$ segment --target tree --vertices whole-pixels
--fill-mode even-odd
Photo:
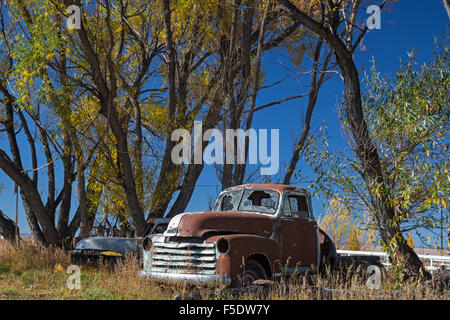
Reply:
[[[449,0],[442,0],[443,4],[449,18],[450,20],[450,4]]]
[[[358,70],[353,59],[353,53],[367,29],[363,30],[354,43],[353,38],[354,24],[361,1],[353,1],[352,6],[346,6],[346,1],[318,1],[319,20],[303,12],[288,0],[277,0],[287,11],[290,17],[313,32],[327,43],[334,51],[334,55],[344,80],[345,88],[344,92],[345,118],[349,125],[350,139],[353,149],[361,164],[360,172],[369,190],[370,200],[373,206],[382,240],[392,251],[392,257],[397,261],[405,261],[405,267],[404,272],[407,277],[419,277],[423,273],[427,279],[431,275],[425,270],[421,261],[402,235],[398,225],[395,221],[395,210],[392,204],[383,174],[382,165],[378,151],[371,138],[368,126],[364,114],[362,102]],[[338,27],[342,19],[346,22],[344,38],[339,35]],[[345,14],[346,7],[350,7],[350,13]],[[340,14],[345,15],[341,20]],[[385,0],[380,7],[384,6]]]
[[[90,182],[98,172],[87,169],[99,156],[99,140],[92,135],[98,127],[93,126],[92,103],[86,100],[74,102],[83,89],[72,85],[71,79],[80,75],[71,71],[69,59],[70,48],[61,31],[63,17],[61,12],[55,11],[50,2],[37,3],[33,1],[12,1],[7,8],[2,1],[2,45],[4,76],[1,80],[0,89],[3,96],[2,105],[5,117],[0,120],[7,131],[12,161],[7,153],[1,150],[2,169],[19,185],[27,219],[34,239],[44,244],[62,245],[64,239],[73,237],[82,224],[82,236],[89,235],[96,209],[95,199],[101,193],[101,189],[93,189],[94,184],[90,183],[86,186],[83,180],[85,175]],[[32,170],[24,170],[21,155],[23,148],[19,148],[18,140],[20,131],[17,127],[22,128],[29,145],[32,162]],[[77,179],[80,204],[70,220],[73,183]],[[47,171],[47,193],[41,197],[38,181],[39,173],[42,169]],[[63,175],[63,186],[57,194],[57,181],[55,173],[58,168],[58,160],[61,160]],[[38,167],[39,160],[37,149],[42,146],[45,164]],[[15,19],[22,19],[20,27],[10,19],[10,15],[14,15]],[[18,125],[15,119],[20,120]]]
[[[258,109],[255,105],[257,96],[261,88],[262,76],[262,56],[264,52],[277,46],[295,32],[296,28],[290,25],[286,28],[280,28],[277,22],[277,11],[270,1],[261,4],[251,1],[221,1],[219,2],[208,2],[209,10],[202,10],[209,14],[207,21],[212,21],[205,25],[200,25],[200,30],[206,32],[204,45],[209,49],[201,56],[208,58],[203,60],[208,64],[216,67],[206,69],[211,75],[204,93],[198,101],[197,109],[204,104],[208,105],[204,112],[202,125],[203,133],[210,129],[217,127],[248,130],[252,124],[253,115]],[[167,214],[168,218],[184,211],[194,190],[196,182],[205,165],[192,162],[182,170],[185,172],[180,184],[176,186],[179,193]],[[242,184],[246,175],[246,159],[244,164],[231,164],[227,163],[222,166],[218,166],[218,175],[223,188],[237,184]],[[167,187],[163,188],[156,186],[157,195],[162,194],[165,198],[164,206],[156,206],[152,205],[152,209],[165,208],[174,189],[168,191]],[[202,141],[193,141],[202,150],[208,145],[208,136]],[[248,138],[246,136],[243,147],[244,159],[248,158]],[[182,14],[176,5],[171,11],[165,11],[177,16]],[[178,92],[185,92],[179,86],[187,81],[179,81],[176,77],[174,83],[178,85]],[[161,169],[158,182],[165,180],[161,174],[165,170]],[[166,167],[178,168],[169,162]],[[167,146],[174,147],[166,142],[166,152],[170,152]],[[162,210],[153,210],[157,214],[162,214]],[[174,60],[179,61],[185,60],[182,56]],[[271,31],[270,37],[265,35],[267,30]],[[193,26],[194,30],[199,30],[199,26]],[[178,70],[185,64],[179,63]],[[166,22],[166,33],[169,28]]]
[[[336,246],[337,249],[358,250],[363,250],[372,247],[377,239],[375,232],[375,226],[371,215],[368,213],[364,215],[363,219],[355,218],[350,207],[347,207],[348,203],[343,199],[335,197],[330,200],[326,214],[324,216],[317,219],[318,224],[331,238]]]
[[[378,73],[374,64],[369,75],[366,76],[368,89],[363,99],[364,108],[372,138],[380,153],[383,172],[391,201],[395,211],[395,223],[399,225],[400,231],[405,234],[414,232],[426,242],[421,233],[426,231],[437,236],[441,228],[448,222],[448,218],[444,219],[437,212],[447,207],[449,190],[448,167],[448,134],[449,112],[446,107],[448,99],[448,50],[442,50],[430,64],[418,67],[413,54],[409,54],[408,60],[394,76],[383,77]],[[370,201],[369,191],[360,173],[361,165],[358,159],[335,150],[331,151],[327,141],[326,131],[319,141],[311,144],[307,152],[307,160],[317,177],[313,185],[317,191],[322,192],[327,197],[333,197],[339,194],[341,199],[352,212],[359,212],[367,210],[374,213],[375,208]],[[348,130],[348,124],[343,120],[344,130]]]
[[[5,3],[1,1],[1,21],[2,35],[1,39],[2,51],[2,68],[4,72],[0,80],[0,89],[2,96],[2,112],[1,123],[7,133],[12,160],[5,151],[0,149],[0,167],[19,187],[28,222],[32,233],[35,239],[46,244],[59,245],[61,241],[61,235],[54,224],[55,211],[58,204],[62,200],[65,188],[60,193],[61,197],[55,200],[54,179],[52,161],[49,162],[48,175],[49,181],[48,185],[49,191],[47,203],[44,205],[38,190],[38,173],[35,140],[30,129],[29,119],[38,124],[40,119],[35,116],[39,111],[32,113],[26,111],[25,107],[30,105],[29,92],[24,90],[19,98],[14,95],[7,83],[13,82],[18,84],[18,88],[33,85],[28,82],[32,77],[32,73],[20,67],[20,60],[15,59],[16,47],[22,47],[24,37],[16,36],[17,30],[17,25],[11,23],[9,15],[14,9],[13,7],[6,8]],[[15,117],[17,116],[23,129],[28,142],[32,159],[32,170],[24,170],[21,154],[18,144]],[[46,130],[40,125],[40,132],[46,156],[50,156],[49,141]],[[20,82],[13,78],[20,68],[21,74]],[[68,217],[69,211],[61,210],[59,217]],[[28,23],[31,23],[32,16],[27,16]],[[30,41],[36,40],[31,32]],[[44,70],[38,69],[33,71],[34,74]]]
[[[408,232],[419,229],[426,229],[430,232],[436,232],[443,222],[436,214],[441,206],[447,208],[450,183],[448,178],[449,164],[449,128],[450,112],[448,108],[449,74],[449,53],[447,47],[436,54],[433,62],[418,67],[413,53],[408,54],[408,60],[393,77],[384,78],[377,72],[375,63],[368,78],[368,91],[363,100],[372,138],[380,153],[382,166],[388,192],[395,211],[395,223],[401,226],[401,232]]]

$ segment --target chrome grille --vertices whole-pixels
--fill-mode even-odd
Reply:
[[[183,274],[190,273],[210,275],[216,273],[216,255],[215,244],[211,243],[155,243],[152,248],[151,269],[152,272],[167,273],[178,273]]]

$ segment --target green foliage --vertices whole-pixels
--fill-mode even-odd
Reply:
[[[438,52],[431,63],[418,66],[412,53],[408,55],[408,60],[393,77],[383,77],[378,73],[374,64],[366,80],[367,91],[363,99],[364,109],[372,139],[381,158],[384,177],[390,201],[395,210],[395,216],[392,225],[400,225],[402,232],[423,228],[432,231],[440,226],[440,218],[437,214],[439,207],[447,208],[450,193],[449,140],[449,120],[450,115],[449,102],[449,51],[447,47]],[[332,150],[328,144],[328,136],[326,128],[322,128],[320,136],[315,137],[306,152],[306,158],[316,177],[313,185],[314,193],[323,192],[326,198],[330,198],[338,194],[355,213],[367,211],[375,213],[370,202],[369,188],[376,189],[377,185],[367,186],[363,178],[364,173],[357,159],[352,156],[347,156],[343,150]],[[347,123],[343,122],[343,129],[347,131]],[[449,223],[447,214],[445,224]]]
[[[448,48],[445,48],[435,56],[435,60],[428,65],[417,66],[413,53],[409,54],[408,61],[393,79],[382,79],[373,66],[368,86],[369,90],[364,100],[364,104],[373,140],[382,156],[382,164],[386,181],[388,182],[390,197],[396,210],[396,220],[411,227],[436,227],[436,213],[441,205],[446,208],[450,191],[449,153],[450,129],[449,89],[450,89]]]

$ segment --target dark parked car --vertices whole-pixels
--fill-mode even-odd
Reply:
[[[142,238],[105,237],[89,237],[81,240],[77,243],[71,254],[71,263],[77,265],[98,266],[100,262],[107,265],[111,265],[119,260],[123,260],[127,254],[135,255],[139,260],[142,255]],[[170,219],[160,218],[155,220],[153,226],[148,231],[146,237],[153,237],[162,232],[166,229]]]

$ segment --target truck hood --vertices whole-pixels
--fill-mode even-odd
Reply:
[[[180,214],[172,218],[164,235],[167,236],[194,237],[201,237],[206,233],[210,232],[227,234],[230,233],[240,233],[260,235],[267,237],[272,234],[274,217],[263,214],[243,212],[210,212],[188,213]]]

